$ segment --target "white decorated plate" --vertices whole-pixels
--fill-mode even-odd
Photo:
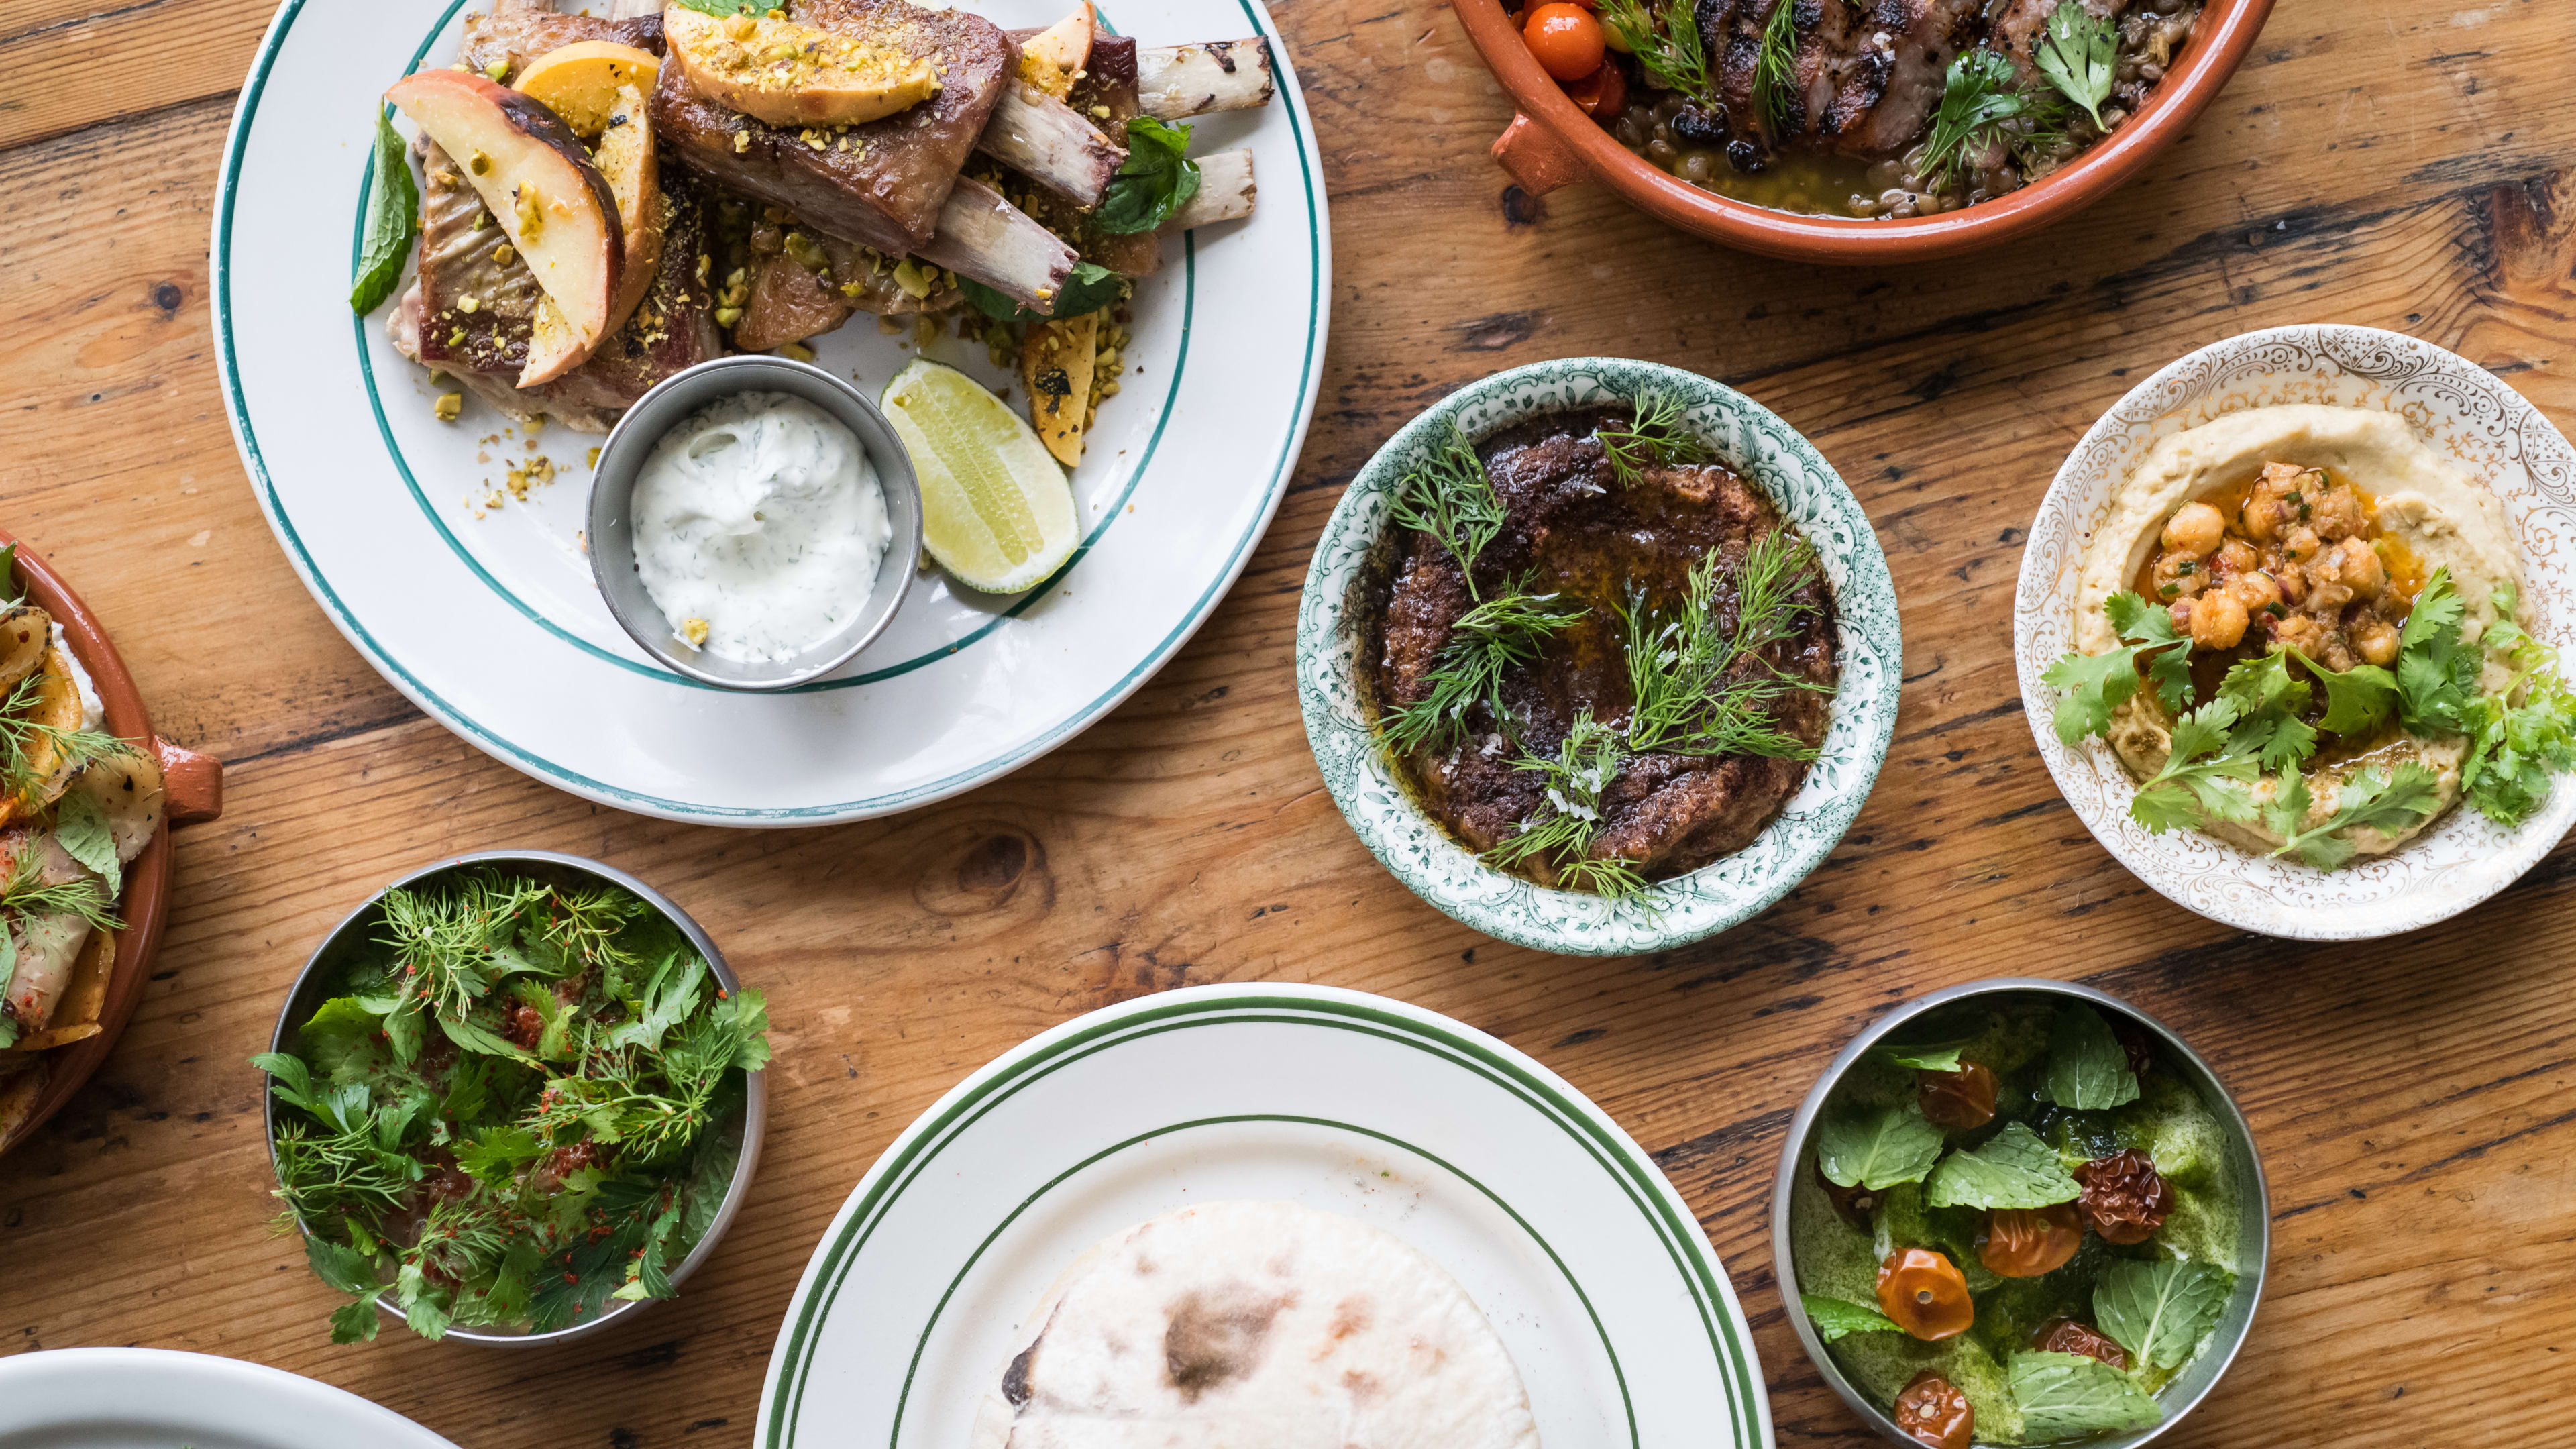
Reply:
[[[1021,597],[978,596],[925,573],[889,632],[835,676],[783,696],[739,695],[701,686],[656,665],[623,634],[596,593],[580,543],[594,438],[551,425],[533,445],[562,471],[522,501],[484,504],[532,445],[476,402],[457,425],[435,421],[427,375],[394,352],[378,315],[354,320],[346,303],[380,92],[412,67],[451,62],[466,0],[286,0],[257,55],[228,141],[212,247],[218,356],[229,415],[254,489],[289,559],[332,621],[396,688],[471,743],[528,774],[611,806],[668,818],[754,826],[812,824],[882,815],[975,787],[1051,750],[1123,700],[1186,642],[1243,567],[1282,495],[1314,405],[1329,299],[1329,230],[1310,122],[1278,34],[1256,0],[1113,0],[1102,12],[1111,27],[1154,44],[1268,35],[1281,87],[1268,108],[1200,119],[1194,151],[1250,146],[1261,191],[1256,217],[1166,242],[1163,270],[1140,285],[1123,392],[1102,404],[1095,444],[1072,480],[1086,541],[1056,578]],[[876,393],[913,353],[862,316],[816,343],[818,361]],[[976,0],[972,7],[1009,27],[1059,19],[1067,0]],[[926,353],[1000,385],[980,343],[945,337]]]
[[[1726,1276],[1687,1207],[1640,1148],[1595,1106],[1531,1058],[1469,1027],[1386,998],[1324,988],[1241,985],[1172,991],[1098,1011],[1038,1036],[972,1075],[911,1125],[856,1186],[809,1263],[771,1353],[755,1437],[757,1449],[964,1449],[979,1398],[1025,1341],[1021,1319],[1082,1250],[1126,1227],[1198,1201],[1287,1200],[1360,1219],[1404,1239],[1456,1277],[1499,1333],[1526,1383],[1542,1442],[1563,1449],[1754,1449],[1772,1442],[1759,1365]]]
[[[449,1441],[392,1412],[332,1386],[270,1367],[202,1354],[138,1348],[83,1348],[27,1352],[0,1360],[0,1449],[280,1449],[456,1449]]]
[[[2390,410],[2502,500],[2523,555],[2527,583],[2520,619],[2537,637],[2561,649],[2576,641],[2576,452],[2537,410],[2493,374],[2462,357],[2403,334],[2356,326],[2316,325],[2255,331],[2205,347],[2168,366],[2130,392],[2088,431],[2057,475],[2032,525],[2019,576],[2014,619],[2015,658],[2028,720],[2042,754],[2071,808],[2098,840],[2139,878],[2180,905],[2226,924],[2276,937],[2365,940],[2428,926],[2476,905],[2510,885],[2557,844],[2576,817],[2576,789],[2561,781],[2535,817],[2508,831],[2463,805],[2390,855],[2325,872],[2293,861],[2251,856],[2196,831],[2149,834],[2128,817],[2136,787],[2107,744],[2095,738],[2072,750],[2061,743],[2051,722],[2058,695],[2040,676],[2072,647],[2077,576],[2084,544],[2110,510],[2113,490],[2158,441],[2223,415],[2270,404],[2313,403]]]
[[[1898,601],[1885,557],[1864,509],[1821,454],[1786,421],[1739,392],[1692,372],[1648,362],[1611,358],[1568,358],[1517,367],[1461,389],[1414,418],[1378,451],[1346,490],[1315,549],[1301,599],[1297,651],[1299,692],[1309,743],[1327,787],[1351,828],[1385,867],[1426,902],[1479,931],[1509,942],[1566,954],[1617,955],[1669,949],[1726,930],[1775,903],[1823,862],[1847,832],[1874,785],[1894,732],[1903,670]],[[1650,387],[1684,402],[1689,424],[1725,464],[1756,484],[1818,551],[1836,605],[1840,670],[1827,736],[1799,791],[1747,848],[1627,900],[1545,887],[1487,865],[1423,812],[1379,745],[1358,678],[1365,612],[1355,601],[1390,521],[1389,502],[1401,478],[1444,438],[1452,420],[1475,439],[1543,413],[1634,398]]]

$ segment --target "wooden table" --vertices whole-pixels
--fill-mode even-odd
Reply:
[[[1679,237],[1591,188],[1523,199],[1485,157],[1509,111],[1444,7],[1291,0],[1279,10],[1312,104],[1334,205],[1338,292],[1325,392],[1293,491],[1245,577],[1194,643],[1110,719],[1010,780],[894,820],[799,834],[731,833],[624,816],[529,782],[428,722],[358,660],[299,587],[252,502],[217,400],[204,265],[220,141],[271,0],[0,0],[0,490],[9,524],[66,571],[117,635],[166,733],[231,762],[227,818],[179,836],[177,907],[148,998],[107,1067],[60,1119],[0,1165],[0,1351],[121,1343],[191,1349],[268,1362],[362,1392],[468,1446],[744,1444],[768,1348],[803,1261],[847,1189],[901,1127],[969,1070],[1043,1027],[1131,995],[1219,979],[1319,981],[1397,995],[1495,1032],[1563,1072],[1652,1150],[1700,1216],[1752,1317],[1783,1444],[1865,1441],[1791,1337],[1772,1272],[1765,1205],[1783,1125],[1834,1049],[1880,1009],[1935,986],[2009,972],[2078,978],[2122,994],[2183,1030],[2235,1090],[2263,1145],[2276,1199],[2274,1275],[2252,1343],[2176,1445],[2524,1445],[2563,1439],[2576,1390],[2576,992],[2576,851],[2561,849],[2504,896],[2444,927],[2367,946],[2300,946],[2227,932],[2153,895],[2089,840],[2038,763],[2011,676],[2007,611],[2024,528],[2061,456],[2094,417],[2146,371],[2220,334],[2327,319],[2397,327],[2466,353],[2576,425],[2576,35],[2565,0],[2282,0],[2263,41],[2195,131],[2120,194],[2040,238],[1952,263],[1869,274],[1762,262]],[[1347,478],[1401,420],[1461,383],[1524,360],[1621,353],[1692,367],[1748,390],[1809,433],[1868,505],[1895,570],[1908,634],[1904,715],[1876,795],[1830,863],[1757,922],[1683,952],[1611,963],[1551,958],[1477,938],[1404,892],[1346,830],[1310,762],[1290,681],[1294,604],[1314,538]],[[687,1295],[594,1342],[523,1355],[384,1338],[333,1348],[322,1320],[335,1301],[273,1227],[252,1052],[261,1049],[287,980],[333,919],[392,874],[453,850],[539,845],[603,856],[677,896],[770,995],[777,1022],[770,1148],[745,1212]]]

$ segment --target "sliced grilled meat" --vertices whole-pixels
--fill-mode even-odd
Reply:
[[[1774,11],[1783,5],[1796,5],[1802,0],[1739,0],[1728,18],[1723,36],[1712,34],[1704,36],[1712,51],[1717,88],[1726,108],[1731,130],[1738,139],[1767,151],[1782,136],[1793,135],[1803,127],[1803,116],[1789,118],[1794,123],[1776,128],[1755,102],[1762,36]]]
[[[761,261],[734,335],[735,342],[746,351],[765,351],[834,331],[857,312],[894,316],[947,310],[959,300],[955,288],[941,287],[919,298],[904,290],[895,277],[894,267],[883,254],[827,237],[820,242],[829,270],[819,273],[784,253]]]
[[[1821,132],[1831,119],[1833,101],[1860,66],[1862,43],[1867,33],[1861,25],[1862,13],[1853,0],[1803,0],[1794,18],[1800,30],[1795,66],[1798,107],[1804,123],[1797,135]]]
[[[770,127],[699,96],[673,67],[665,66],[651,106],[656,133],[679,159],[727,188],[786,208],[821,231],[896,255],[916,252],[930,242],[957,176],[991,118],[1016,51],[997,25],[964,11],[933,10],[902,0],[794,0],[788,15],[802,23],[939,57],[942,89],[930,99],[882,120],[846,128],[794,131]]]
[[[1979,0],[1876,0],[1860,28],[1858,63],[1832,102],[1824,128],[1844,154],[1876,159],[1899,155],[1918,138],[1941,100],[1948,71],[1979,8]]]

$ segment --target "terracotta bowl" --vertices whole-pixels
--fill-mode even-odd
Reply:
[[[127,1025],[147,980],[169,909],[171,870],[170,826],[217,818],[222,808],[221,762],[156,737],[139,690],[104,630],[62,579],[22,543],[16,556],[17,576],[29,598],[59,623],[70,651],[90,675],[104,709],[105,727],[114,735],[141,742],[156,755],[164,775],[166,795],[163,827],[130,866],[120,912],[127,924],[119,934],[97,1035],[44,1053],[37,1070],[48,1074],[27,1116],[0,1143],[0,1153],[27,1138],[64,1105],[102,1063]],[[0,546],[17,540],[0,530]]]
[[[1919,261],[1953,255],[2029,233],[2085,206],[2128,178],[2177,138],[2215,97],[2257,38],[2273,0],[2210,0],[2182,54],[2140,111],[2106,139],[2048,177],[1996,200],[1929,218],[1878,220],[1800,215],[1737,201],[1680,181],[1631,153],[1576,105],[1535,61],[1499,0],[1451,0],[1470,38],[1519,111],[1491,152],[1526,192],[1539,195],[1591,176],[1643,210],[1682,230],[1756,253],[1800,261],[1861,265]]]

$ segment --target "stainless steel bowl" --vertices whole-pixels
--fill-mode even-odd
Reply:
[[[2239,1237],[2248,1271],[2241,1273],[2209,1347],[2191,1361],[2157,1397],[2165,1418],[2148,1429],[2082,1440],[2083,1449],[2134,1449],[2167,1433],[2204,1399],[2241,1350],[2260,1299],[2270,1250],[2270,1211],[2267,1185],[2247,1121],[2209,1067],[2172,1030],[2114,995],[2076,984],[2044,979],[1997,978],[1939,990],[1904,1003],[1866,1028],[1834,1059],[1791,1122],[1775,1182],[1771,1218],[1775,1276],[1800,1343],[1822,1377],[1856,1414],[1892,1443],[1917,1444],[1849,1382],[1799,1305],[1799,1285],[1792,1245],[1792,1198],[1816,1123],[1845,1074],[1869,1051],[1927,1014],[1975,998],[2040,995],[2082,1001],[2135,1024],[2158,1041],[2170,1063],[2211,1109],[2227,1135],[2230,1167],[2244,1186]]]
[[[769,355],[738,355],[700,363],[658,384],[624,414],[601,449],[589,504],[586,542],[596,584],[616,621],[647,653],[679,674],[722,689],[772,692],[815,680],[844,665],[882,633],[904,602],[919,564],[923,533],[919,485],[910,456],[874,402],[847,381],[817,366]],[[857,436],[880,480],[893,535],[868,598],[840,631],[789,660],[765,664],[738,663],[686,647],[648,593],[637,570],[630,502],[640,470],[664,435],[700,409],[721,398],[746,391],[780,392],[807,400],[834,416]]]
[[[739,990],[741,983],[705,931],[675,903],[631,875],[593,860],[549,850],[483,851],[452,857],[394,880],[342,919],[306,962],[281,1009],[269,1049],[283,1053],[294,1030],[320,1005],[353,951],[364,943],[384,894],[392,889],[417,887],[471,867],[498,868],[559,885],[608,883],[633,893],[654,907],[689,939],[727,992]],[[766,1096],[765,1070],[747,1072],[741,1146],[733,1178],[706,1234],[668,1275],[674,1287],[685,1281],[711,1254],[737,1214],[757,1168],[765,1132]],[[519,1346],[555,1343],[596,1332],[657,1300],[612,1301],[596,1319],[550,1332],[517,1334],[484,1329],[450,1328],[446,1339],[485,1344]],[[264,1091],[264,1121],[274,1177],[276,1166],[277,1099]],[[381,1311],[401,1321],[403,1314],[389,1292],[376,1300]]]

